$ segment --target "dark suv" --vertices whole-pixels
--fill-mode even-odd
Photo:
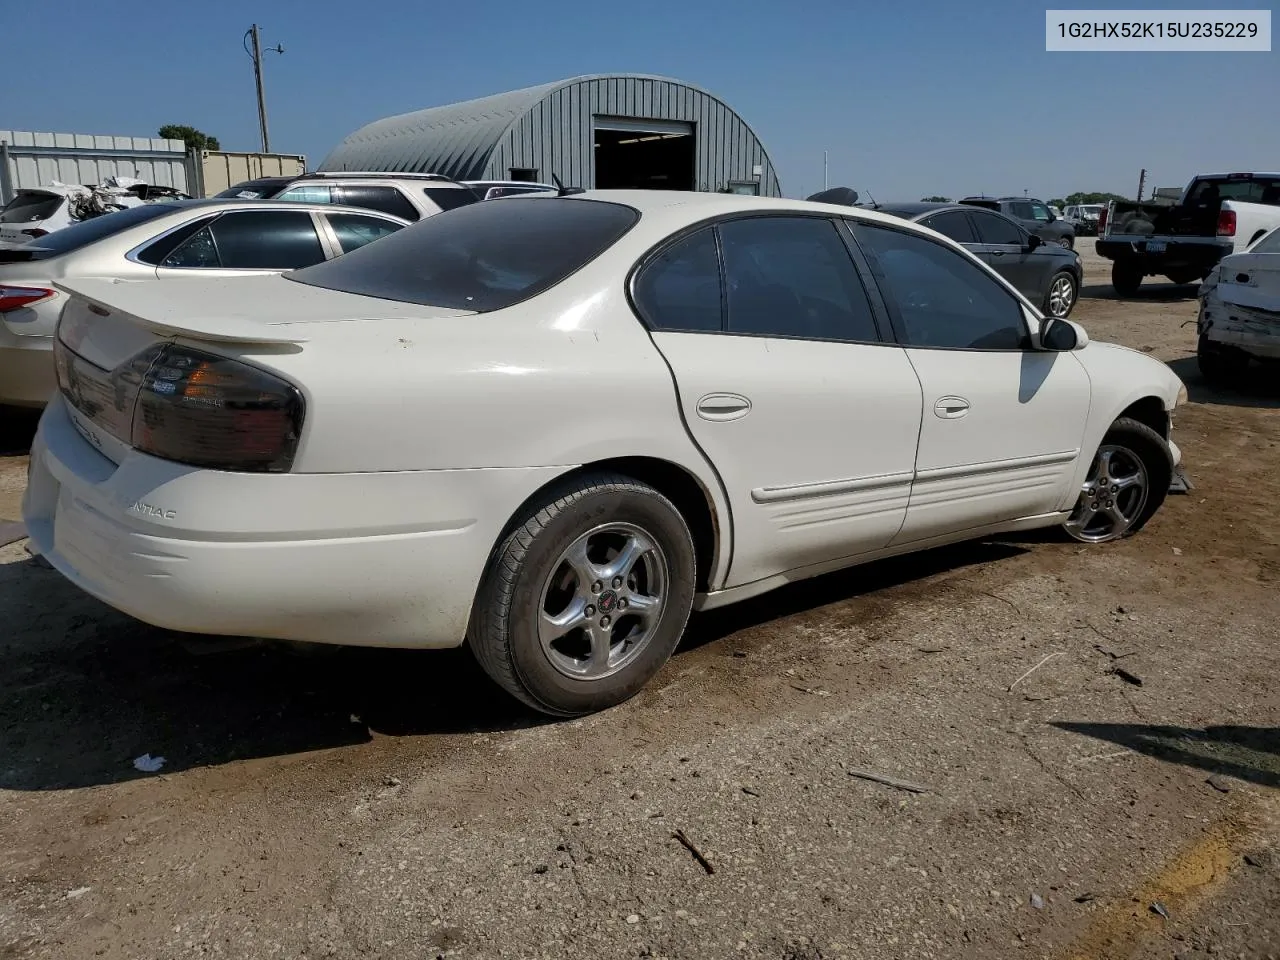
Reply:
[[[1018,221],[1031,233],[1046,241],[1057,243],[1074,250],[1075,230],[1069,223],[1055,216],[1044,202],[1032,198],[1020,197],[993,198],[981,196],[963,198],[960,203],[996,210]]]

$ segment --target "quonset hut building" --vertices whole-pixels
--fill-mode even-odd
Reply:
[[[377,120],[352,133],[327,156],[318,169],[436,173],[462,180],[512,180],[550,182],[555,174],[566,186],[692,190],[780,196],[778,176],[762,143],[745,121],[719,98],[697,87],[670,79],[637,75],[584,76]]]

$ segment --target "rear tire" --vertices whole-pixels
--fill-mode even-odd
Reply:
[[[1148,425],[1123,417],[1115,421],[1104,437],[1072,514],[1062,529],[1071,538],[1087,543],[1103,543],[1125,538],[1139,531],[1164,502],[1172,479],[1173,466],[1167,443]]]
[[[695,552],[689,528],[677,508],[659,490],[619,474],[593,474],[571,478],[531,504],[513,531],[496,547],[477,594],[467,642],[480,665],[499,686],[531,708],[553,716],[572,717],[606,709],[634,696],[658,671],[675,650],[687,622],[695,590]]]
[[[1230,386],[1248,371],[1249,356],[1242,351],[1210,340],[1207,336],[1202,334],[1199,338],[1197,352],[1197,362],[1200,373],[1206,382],[1214,386]]]
[[[1143,272],[1139,267],[1119,262],[1115,262],[1112,269],[1112,285],[1118,295],[1124,297],[1134,296],[1138,291],[1144,276]]]
[[[1070,236],[1064,236],[1057,241],[1064,247],[1069,250],[1074,250],[1074,237]]]

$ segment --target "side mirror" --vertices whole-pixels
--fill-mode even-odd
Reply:
[[[1039,235],[1033,234],[1029,234],[1027,238],[1026,247],[1027,251],[1032,251],[1043,245],[1043,240]]]
[[[1049,318],[1045,318],[1041,324],[1040,339],[1042,348],[1049,351],[1068,352],[1081,349],[1089,343],[1087,334],[1081,326],[1069,320]]]

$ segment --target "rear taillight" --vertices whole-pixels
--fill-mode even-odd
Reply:
[[[0,314],[23,308],[55,296],[55,291],[51,289],[34,287],[18,287],[0,286]]]
[[[1107,219],[1107,209],[1103,208],[1099,213],[1097,221],[1097,229],[1100,234],[1105,230]]]
[[[26,229],[21,231],[22,234],[35,238],[39,238],[48,235],[50,231],[38,228],[32,228],[30,229]]]
[[[303,397],[295,387],[271,374],[244,363],[175,344],[164,345],[143,377],[133,415],[131,446],[153,456],[198,467],[249,472],[286,472],[292,465],[303,421]]]
[[[1236,212],[1230,210],[1221,210],[1218,217],[1217,232],[1217,236],[1234,236],[1236,232],[1237,224]]]

